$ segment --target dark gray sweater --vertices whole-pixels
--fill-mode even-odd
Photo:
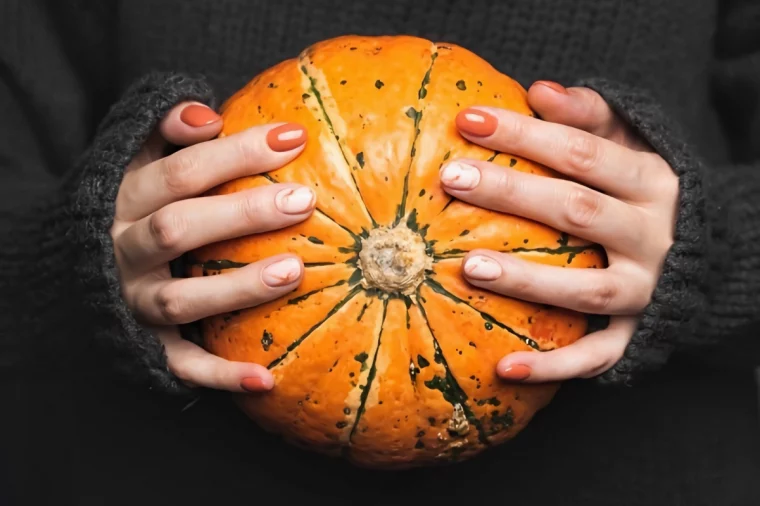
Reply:
[[[115,372],[139,386],[171,393],[188,393],[167,370],[164,352],[155,337],[138,325],[121,299],[109,231],[122,171],[164,113],[180,100],[193,99],[216,105],[263,69],[292,56],[313,42],[346,33],[373,34],[405,33],[465,45],[526,86],[538,78],[595,88],[666,159],[680,178],[680,205],[675,240],[653,298],[623,359],[599,381],[623,385],[663,367],[674,352],[721,356],[743,368],[760,362],[756,325],[760,317],[760,4],[753,0],[719,2],[686,0],[476,0],[290,1],[199,0],[61,1],[5,0],[0,6],[0,118],[0,212],[0,374],[6,378],[63,377],[80,374],[83,363],[109,382]]]

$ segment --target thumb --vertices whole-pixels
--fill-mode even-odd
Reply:
[[[549,81],[537,81],[530,88],[528,92],[528,101],[530,105],[539,115],[544,120],[568,126],[582,130],[632,149],[641,150],[650,150],[645,144],[615,112],[597,92],[589,88],[583,87],[576,87],[566,88],[557,83]]]

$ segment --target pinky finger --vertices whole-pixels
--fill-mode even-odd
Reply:
[[[574,378],[589,378],[599,375],[611,368],[622,356],[634,332],[638,321],[637,317],[623,316],[611,318],[609,326],[605,329],[592,333],[565,347],[545,352],[518,352],[507,355],[497,364],[497,375],[508,381],[541,382],[562,381]]]
[[[240,393],[245,392],[263,392],[271,390],[274,384],[273,376],[266,367],[258,364],[242,362],[233,362],[212,354],[195,344],[181,337],[176,327],[161,330],[158,335],[166,351],[169,370],[187,385],[193,387],[203,387]]]

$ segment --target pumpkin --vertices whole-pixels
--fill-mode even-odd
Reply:
[[[288,165],[268,173],[231,181],[212,190],[210,194],[223,194],[278,182],[296,182],[315,189],[318,208],[308,220],[282,230],[215,243],[191,252],[191,276],[217,275],[278,253],[293,252],[303,259],[306,274],[296,291],[264,305],[204,319],[201,323],[204,347],[226,359],[266,364],[275,377],[275,387],[268,393],[237,396],[238,406],[260,426],[306,449],[347,458],[357,465],[381,468],[414,467],[469,458],[516,436],[554,396],[559,384],[511,384],[495,376],[495,364],[506,354],[520,350],[546,351],[572,343],[587,332],[587,315],[503,296],[472,287],[461,275],[462,255],[475,248],[498,249],[526,260],[570,268],[603,268],[605,260],[601,248],[530,220],[478,208],[448,197],[437,180],[440,167],[449,159],[469,157],[548,177],[560,176],[547,168],[508,153],[495,153],[467,141],[455,130],[455,114],[471,105],[496,106],[532,116],[523,87],[463,47],[406,36],[344,36],[319,43],[261,73],[223,104],[223,136],[271,122],[298,122],[307,128],[309,137],[304,151]]]

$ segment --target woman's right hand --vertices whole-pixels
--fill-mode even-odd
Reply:
[[[279,168],[299,155],[306,141],[306,130],[295,124],[275,124],[259,126],[222,138],[216,138],[222,127],[222,118],[205,105],[187,102],[178,105],[169,112],[126,170],[116,201],[115,217],[111,232],[124,300],[139,322],[154,332],[165,347],[169,370],[188,386],[199,386],[238,392],[270,390],[274,380],[266,367],[258,364],[227,361],[182,338],[177,325],[194,321],[211,315],[255,306],[279,297],[295,289],[303,275],[303,262],[294,255],[278,255],[218,276],[172,279],[168,262],[198,247],[226,239],[283,228],[304,220],[313,213],[316,197],[311,189],[295,184],[274,184],[222,196],[199,196],[204,192],[226,181]],[[168,156],[162,156],[170,144],[187,146]]]

